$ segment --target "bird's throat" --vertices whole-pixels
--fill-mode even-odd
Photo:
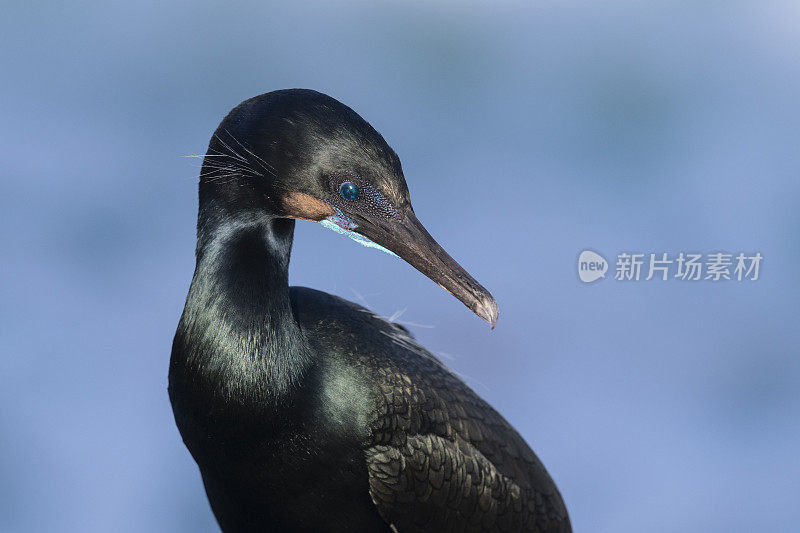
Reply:
[[[248,398],[285,397],[300,382],[308,364],[308,352],[304,338],[293,316],[289,297],[288,270],[295,221],[279,218],[243,217],[206,227],[200,222],[196,268],[175,342],[184,344],[181,349],[186,367],[202,374],[196,379],[212,381],[208,385],[224,397],[243,400]]]

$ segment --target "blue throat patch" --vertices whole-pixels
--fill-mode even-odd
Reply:
[[[345,235],[364,246],[378,249],[391,255],[398,257],[395,253],[359,234],[353,231],[358,225],[342,213],[338,208],[334,208],[337,214],[328,217],[319,221],[322,226],[341,234]]]

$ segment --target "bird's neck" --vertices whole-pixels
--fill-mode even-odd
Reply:
[[[266,398],[284,398],[301,382],[310,360],[306,342],[293,315],[289,295],[288,268],[294,228],[294,220],[271,217],[262,213],[239,213],[234,219],[212,206],[201,206],[198,230],[197,265],[179,330],[185,345],[185,363],[202,373],[201,379],[211,379],[216,392],[229,399]]]

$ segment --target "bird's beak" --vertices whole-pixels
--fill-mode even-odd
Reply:
[[[485,320],[494,328],[498,319],[498,307],[490,292],[472,277],[437,243],[418,220],[410,208],[406,213],[395,218],[363,221],[354,231],[393,252],[457,298],[476,314]]]

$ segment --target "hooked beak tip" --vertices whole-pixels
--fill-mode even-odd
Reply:
[[[497,303],[492,297],[488,297],[479,301],[476,306],[474,312],[489,323],[492,330],[494,329],[498,320],[499,314]]]

